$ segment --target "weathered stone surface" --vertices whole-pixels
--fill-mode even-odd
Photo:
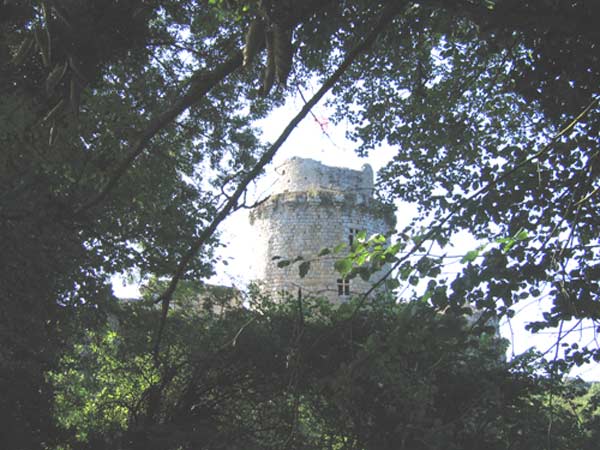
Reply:
[[[292,158],[277,169],[280,177],[274,185],[274,192],[268,200],[251,211],[251,221],[254,226],[257,252],[253,257],[255,264],[255,279],[268,291],[280,295],[283,291],[295,296],[300,287],[304,296],[313,295],[323,296],[335,302],[345,299],[347,295],[339,295],[338,280],[341,275],[334,270],[335,259],[341,255],[317,256],[323,248],[332,248],[341,242],[349,243],[350,235],[364,229],[368,236],[378,233],[387,234],[393,230],[395,223],[393,211],[373,199],[373,173],[370,166],[364,165],[362,171],[327,166],[310,159]],[[311,263],[310,272],[303,278],[299,278],[298,263],[282,268],[276,266],[281,259],[293,259],[299,256]],[[356,278],[349,281],[350,295],[358,295],[371,288],[371,283]],[[375,274],[370,281],[375,282],[381,274]]]

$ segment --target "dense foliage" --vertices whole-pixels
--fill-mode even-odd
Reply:
[[[235,321],[206,324],[183,334],[175,352],[177,318],[166,315],[179,280],[201,280],[212,274],[218,224],[234,210],[243,206],[245,189],[267,165],[286,136],[268,147],[252,124],[282,103],[291,88],[324,79],[320,96],[332,88],[335,118],[352,124],[349,134],[362,154],[385,143],[399,150],[380,176],[380,194],[389,201],[404,200],[419,204],[420,216],[395,238],[394,252],[385,253],[399,270],[399,284],[429,281],[425,300],[437,309],[460,313],[467,304],[509,315],[517,302],[530,298],[546,298],[550,309],[532,329],[561,328],[565,320],[598,320],[598,228],[599,40],[596,24],[600,5],[590,1],[444,0],[405,1],[169,0],[13,0],[0,3],[0,258],[2,270],[0,277],[0,410],[8,412],[0,432],[0,445],[6,448],[45,448],[70,438],[59,431],[72,428],[88,445],[95,432],[103,443],[110,429],[139,434],[118,444],[141,443],[150,426],[166,425],[173,416],[182,417],[169,443],[249,441],[258,446],[305,442],[309,446],[384,448],[394,441],[412,448],[444,442],[445,426],[425,444],[404,428],[383,435],[376,427],[396,412],[377,393],[370,370],[342,374],[332,360],[327,373],[318,372],[319,359],[313,354],[304,362],[313,385],[327,391],[327,377],[335,377],[341,389],[356,375],[368,391],[313,392],[307,387],[293,389],[282,362],[274,369],[253,366],[263,347],[277,354],[278,342],[266,343],[274,335],[255,325],[247,354],[218,352],[215,343],[241,325]],[[108,328],[111,275],[125,272],[172,278],[153,299],[163,306],[158,318],[151,307],[123,345],[119,336],[126,331]],[[208,400],[191,387],[202,378],[217,374],[230,364],[238,381],[216,378],[230,398],[241,389],[245,372],[258,389],[241,403],[225,402],[196,437],[188,437],[199,423],[190,412],[197,399],[203,408]],[[463,272],[453,279],[439,273],[444,259],[426,252],[433,241],[442,255],[451,235],[465,229],[490,246],[467,255]],[[378,332],[370,320],[357,344],[336,328],[325,333],[349,365],[369,334],[375,346],[409,331],[386,326],[385,317]],[[414,415],[423,410],[445,423],[433,393],[439,379],[417,371],[424,384],[405,379],[423,405],[404,404]],[[229,434],[217,417],[231,418],[256,406],[271,425],[255,442],[242,425]],[[178,358],[181,364],[202,341],[213,357],[194,375],[168,371]],[[52,405],[75,405],[65,392],[67,380],[85,399],[87,416],[61,411],[58,429]],[[396,357],[422,344],[418,336],[384,348],[392,370],[408,371]],[[597,347],[573,347],[561,364],[580,363],[600,357]],[[429,340],[438,315],[416,309]],[[471,433],[458,415],[456,445],[468,446]],[[313,429],[324,430],[318,438],[294,429],[299,417]],[[432,364],[438,343],[423,347],[423,365]],[[81,357],[88,373],[66,367]],[[420,417],[411,426],[439,429]],[[106,393],[116,404],[106,416]],[[320,97],[314,97],[299,116],[300,120]],[[258,29],[250,56],[248,36]],[[492,409],[478,415],[469,410],[474,424]],[[488,370],[481,360],[469,370]],[[242,321],[253,313],[237,311]],[[358,404],[343,403],[357,394]],[[313,440],[329,435],[328,443]]]
[[[430,287],[434,300],[441,308],[475,304],[481,308],[496,308],[504,315],[519,301],[540,298],[551,306],[542,320],[530,326],[534,330],[559,327],[562,321],[592,319],[592,326],[599,317],[598,186],[600,120],[597,89],[600,73],[597,48],[599,35],[590,19],[599,6],[584,2],[499,2],[488,15],[463,17],[427,7],[415,8],[398,20],[403,26],[385,33],[370,59],[352,66],[363,82],[356,86],[351,76],[337,88],[337,117],[354,123],[351,137],[358,141],[360,153],[386,143],[399,149],[393,159],[380,173],[380,191],[385,198],[418,203],[420,214],[406,231],[406,238],[420,236],[417,247],[424,251],[435,240],[434,254],[445,254],[449,237],[464,229],[491,246],[487,252],[470,256],[462,274],[452,281],[438,277],[436,270],[444,259],[427,256],[402,262],[404,270],[421,265],[432,268]],[[590,348],[573,356],[579,361],[600,355]],[[502,250],[508,238],[523,236],[508,254]],[[402,246],[410,253],[412,247],[405,241]],[[388,52],[393,45],[400,47],[398,52]],[[424,223],[432,224],[421,232]]]
[[[148,330],[146,322],[158,320],[159,311],[142,303],[116,308],[113,325],[87,334],[85,341],[63,357],[57,371],[51,374],[57,397],[57,416],[72,448],[174,448],[264,449],[268,448],[335,449],[500,449],[593,448],[598,390],[584,384],[558,385],[532,373],[529,365],[503,362],[504,345],[490,334],[474,334],[460,317],[439,314],[422,302],[402,305],[387,301],[374,302],[348,321],[355,305],[350,303],[337,310],[325,302],[304,299],[280,305],[260,297],[251,300],[255,310],[229,308],[224,315],[215,313],[189,294],[178,295],[170,318],[175,325],[167,335],[159,365],[155,365],[147,353]]]

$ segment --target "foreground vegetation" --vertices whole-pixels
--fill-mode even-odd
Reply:
[[[276,304],[258,295],[251,300],[253,309],[229,308],[215,315],[213,305],[203,304],[188,294],[177,296],[170,319],[173,323],[159,360],[154,362],[146,350],[152,338],[146,323],[158,321],[159,311],[143,302],[115,307],[112,324],[86,333],[49,376],[56,393],[55,411],[62,437],[57,443],[61,448],[102,449],[138,448],[149,449],[278,449],[285,448],[308,449],[593,449],[597,444],[600,415],[600,386],[572,380],[564,382],[548,375],[543,364],[532,365],[537,355],[525,355],[507,364],[504,357],[504,342],[488,327],[473,328],[461,317],[436,313],[433,308],[421,302],[399,305],[388,300],[374,301],[358,309],[355,301],[333,309],[328,302],[302,299]]]
[[[95,445],[178,447],[292,446],[357,447],[471,445],[474,438],[511,449],[532,437],[531,447],[568,448],[593,433],[594,392],[557,382],[568,367],[600,360],[600,350],[593,339],[600,319],[599,129],[600,41],[595,18],[600,16],[600,3],[591,1],[453,0],[306,0],[17,0],[0,2],[0,397],[3,419],[0,448],[21,449]],[[378,176],[377,192],[383,201],[416,203],[419,217],[392,236],[390,249],[363,248],[340,264],[341,272],[358,275],[369,251],[377,252],[394,267],[390,281],[403,305],[360,310],[349,323],[332,313],[309,314],[308,309],[233,311],[218,322],[212,315],[187,317],[172,306],[180,282],[206,280],[213,272],[219,224],[235,210],[246,207],[246,188],[259,176],[297,124],[329,93],[332,123],[344,122],[361,156],[386,144],[396,152]],[[530,331],[556,330],[556,352],[545,377],[542,359],[524,357],[508,367],[499,361],[499,348],[450,324],[472,307],[499,317],[511,317],[523,302],[539,300],[546,310]],[[160,307],[114,311],[110,277],[119,272],[166,280],[152,301]],[[273,143],[263,142],[255,124],[298,91],[314,94]],[[459,274],[442,271],[452,255],[449,240],[458,232],[468,232],[484,244],[463,256]],[[593,335],[589,342],[567,342],[567,331],[587,328]],[[423,296],[403,295],[412,286],[428,286]]]

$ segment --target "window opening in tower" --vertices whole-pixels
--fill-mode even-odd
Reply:
[[[337,281],[338,292],[338,296],[348,296],[350,293],[350,284],[348,279],[342,278],[338,278]]]

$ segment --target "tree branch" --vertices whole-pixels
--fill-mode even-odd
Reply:
[[[572,120],[552,137],[552,139],[538,151],[520,161],[514,166],[496,178],[492,180],[470,195],[457,204],[447,215],[439,219],[438,223],[431,227],[429,231],[423,235],[421,240],[416,244],[401,258],[397,261],[386,271],[382,277],[371,286],[369,290],[362,295],[351,317],[355,316],[370,294],[374,292],[401,264],[416,253],[423,243],[435,237],[446,223],[466,205],[477,200],[481,195],[490,191],[502,181],[510,177],[521,168],[549,152],[559,140],[563,136],[572,130],[600,101],[600,96],[592,98],[591,102]]]
[[[149,122],[146,128],[140,135],[136,143],[131,147],[106,184],[95,197],[75,210],[76,215],[101,203],[117,185],[122,176],[126,173],[133,163],[144,151],[154,136],[187,109],[200,101],[210,90],[242,65],[242,54],[238,51],[226,61],[211,71],[195,74],[192,78],[187,93],[178,99],[165,111],[160,113]]]

